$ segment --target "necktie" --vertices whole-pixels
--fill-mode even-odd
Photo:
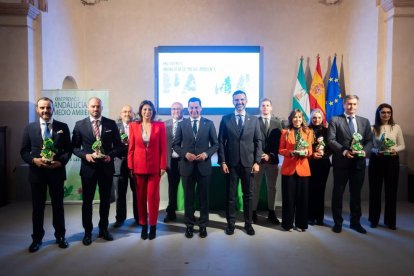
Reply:
[[[45,123],[44,136],[43,134],[44,140],[51,138],[51,135],[49,127],[50,123]]]
[[[172,131],[173,137],[175,137],[178,123],[178,121],[175,121],[173,124],[173,133]]]
[[[197,134],[197,121],[199,120],[195,120],[194,119],[192,129],[195,137]]]
[[[238,122],[237,123],[239,131],[241,131],[243,127],[243,124],[242,115],[237,115],[238,117]]]
[[[264,124],[266,132],[267,133],[269,129],[269,119],[268,118],[264,118]]]
[[[96,138],[96,139],[100,138],[100,132],[99,130],[100,122],[99,120],[95,120],[93,123],[93,131],[94,135]]]
[[[355,130],[353,122],[353,118],[354,117],[350,116],[348,118],[348,125],[350,130],[352,134],[355,133]]]

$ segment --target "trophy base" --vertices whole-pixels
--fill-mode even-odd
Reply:
[[[48,165],[50,165],[54,163],[53,159],[49,159],[42,157],[42,162]]]
[[[105,155],[101,153],[98,154],[94,153],[93,153],[92,158],[97,161],[100,161],[104,159],[105,157]]]
[[[391,156],[391,152],[386,151],[382,153],[384,154],[382,155],[387,156]]]
[[[306,153],[304,151],[296,150],[294,152],[295,155],[300,156],[306,156]]]

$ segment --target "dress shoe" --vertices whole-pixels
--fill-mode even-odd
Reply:
[[[396,226],[394,225],[387,225],[389,229],[393,230],[397,230]]]
[[[280,223],[280,222],[277,217],[275,211],[270,211],[268,212],[268,216],[267,218],[268,222],[272,223],[276,225],[279,225]]]
[[[150,240],[152,240],[156,238],[156,226],[150,226],[149,239]]]
[[[42,244],[42,241],[33,241],[29,247],[29,249],[28,249],[30,253],[33,253],[39,250]]]
[[[293,228],[286,227],[282,226],[282,229],[283,227],[284,231],[289,232],[293,232]]]
[[[185,237],[187,238],[191,238],[193,237],[193,233],[194,231],[193,227],[189,226],[187,226],[185,233]]]
[[[206,238],[207,236],[207,232],[206,227],[200,227],[199,233],[199,237],[202,238]]]
[[[340,224],[336,224],[332,227],[332,231],[335,233],[340,233],[342,230],[342,225]]]
[[[116,221],[113,225],[114,228],[118,228],[122,226],[124,223],[124,221]]]
[[[174,214],[167,214],[164,219],[163,221],[166,223],[172,222],[176,221],[176,215]]]
[[[247,234],[251,236],[255,235],[255,231],[252,226],[251,224],[245,224],[244,229],[245,229]]]
[[[228,224],[225,230],[225,234],[229,235],[233,235],[234,234],[235,226],[230,224]]]
[[[349,226],[351,227],[350,228],[362,234],[366,234],[368,232],[359,224],[353,224]]]
[[[142,225],[141,235],[141,239],[146,240],[148,237],[148,225],[146,224],[144,225]]]
[[[92,243],[91,234],[85,234],[83,238],[82,243],[86,246],[88,246]]]
[[[315,220],[308,220],[308,225],[312,225],[311,226],[315,225]]]
[[[378,225],[378,223],[372,222],[370,224],[371,229],[372,228],[376,228]]]
[[[252,214],[252,220],[254,224],[257,224],[258,219],[257,215],[257,211],[253,211]]]
[[[63,249],[68,247],[69,245],[67,241],[64,237],[58,237],[60,238],[56,238],[56,245],[57,243],[59,247]]]
[[[107,241],[113,241],[114,239],[110,232],[109,231],[105,229],[106,230],[100,230],[98,237],[101,238],[102,238]]]

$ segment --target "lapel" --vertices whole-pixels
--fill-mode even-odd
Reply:
[[[96,139],[96,137],[95,137],[93,132],[92,125],[91,121],[89,117],[85,118],[84,122],[84,126],[86,131],[87,136],[92,137],[94,138],[92,139]]]
[[[264,135],[266,138],[268,133],[267,131],[266,131],[262,116],[261,116],[257,119],[259,120],[259,124],[261,131]],[[270,119],[269,121],[269,130],[270,128]]]
[[[43,145],[43,139],[41,131],[40,122],[38,121],[34,124],[34,128],[35,138],[40,145]]]
[[[202,117],[200,117],[200,120],[198,129],[197,134],[195,138],[196,142],[197,141],[201,138],[199,137],[204,137],[201,135],[203,135],[206,129],[206,122],[204,118]]]
[[[235,114],[233,114],[235,113],[231,114],[230,119],[230,123],[232,126],[235,132],[236,133],[240,134],[238,128]]]

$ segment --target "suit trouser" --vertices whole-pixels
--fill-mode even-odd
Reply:
[[[381,156],[371,155],[369,166],[369,221],[374,224],[378,224],[381,213],[381,197],[383,184],[384,184],[385,200],[384,224],[388,226],[396,226],[396,214],[397,192],[399,177],[399,156]]]
[[[251,167],[244,167],[240,164],[235,167],[229,167],[229,174],[226,174],[226,218],[228,224],[234,226],[236,221],[236,215],[235,196],[237,189],[238,181],[240,177],[243,196],[243,200],[244,220],[246,224],[252,224],[252,215],[253,193],[253,176],[251,172]]]
[[[324,158],[322,159],[309,159],[311,174],[309,181],[309,200],[308,219],[312,221],[315,220],[319,221],[323,221],[324,217],[325,199],[325,192],[326,184],[330,171],[331,164],[329,158]]]
[[[168,205],[166,209],[167,214],[174,214],[177,209],[177,193],[180,180],[179,168],[178,167],[179,162],[179,158],[171,158],[171,164],[170,168],[167,169],[168,183],[168,196],[169,200]]]
[[[333,168],[334,180],[334,184],[333,188],[331,204],[332,212],[334,223],[342,225],[343,219],[342,215],[343,195],[346,185],[349,179],[350,205],[350,224],[355,225],[360,223],[360,218],[362,213],[361,208],[361,191],[364,179],[365,173],[365,167],[359,168],[352,167],[348,168],[338,168],[334,166]]]
[[[185,203],[185,222],[186,226],[191,227],[195,225],[195,218],[194,214],[195,210],[195,206],[196,186],[199,193],[200,210],[199,227],[206,227],[209,219],[209,195],[210,175],[204,176],[201,175],[197,167],[194,167],[193,175],[187,176],[182,176],[184,189]]]
[[[129,176],[129,174],[120,174],[117,179],[117,187],[116,210],[116,221],[122,222],[126,220],[127,216],[127,205],[126,198],[128,186],[128,183],[132,191],[133,207],[133,213],[135,221],[138,223],[138,215],[136,199],[136,190],[135,183],[134,179]]]
[[[98,225],[100,230],[107,230],[109,222],[108,220],[110,207],[110,197],[112,185],[112,175],[109,176],[101,171],[97,171],[91,178],[87,177],[81,176],[82,186],[83,201],[82,206],[82,223],[86,233],[90,234],[93,230],[92,215],[92,208],[96,187],[98,184],[99,190],[100,201],[99,210],[100,219]]]
[[[156,226],[157,222],[159,210],[160,196],[160,174],[135,174],[137,196],[138,208],[139,221],[140,225],[145,225]]]
[[[53,216],[52,223],[55,230],[54,234],[56,238],[64,237],[66,232],[65,227],[64,208],[63,204],[64,190],[64,181],[56,181],[47,177],[41,182],[31,182],[32,206],[32,218],[33,230],[32,239],[35,241],[41,241],[45,233],[43,226],[44,224],[44,214],[46,197],[47,191],[47,187],[49,187],[49,192],[51,199]]]
[[[257,209],[260,197],[260,192],[263,175],[265,177],[267,188],[267,202],[269,211],[274,211],[275,209],[276,189],[276,185],[278,173],[278,164],[261,164],[260,169],[258,173],[254,175],[254,181],[253,204],[253,211],[256,211]]]
[[[293,228],[293,223],[297,227],[301,229],[308,229],[308,197],[309,177],[304,177],[300,176],[296,173],[292,175],[282,175],[282,227],[285,229],[289,229]]]

